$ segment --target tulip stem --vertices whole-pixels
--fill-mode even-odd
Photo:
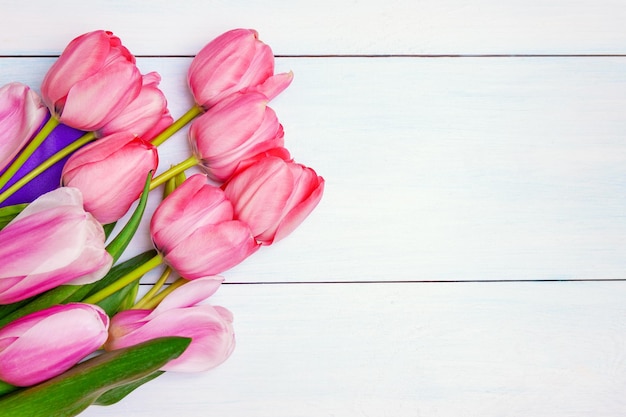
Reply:
[[[196,104],[183,115],[160,133],[156,137],[152,139],[151,143],[155,146],[159,146],[169,138],[192,120],[199,115],[204,112],[204,109],[200,106]]]
[[[101,301],[130,284],[139,279],[146,273],[160,265],[162,263],[163,259],[161,254],[158,254],[152,258],[108,286],[86,298],[82,301],[85,303],[95,304]]]
[[[165,297],[171,293],[176,289],[180,287],[189,281],[183,278],[179,278],[165,289],[155,296],[146,302],[140,307],[143,309],[154,309]]]
[[[198,164],[199,162],[196,157],[192,155],[190,157],[157,176],[158,177],[153,178],[150,184],[150,191],[172,178],[190,168]]]
[[[60,122],[54,116],[49,119],[35,136],[21,152],[13,162],[0,177],[0,188],[4,187],[18,170],[19,170],[38,147],[48,136]]]
[[[51,156],[31,171],[21,178],[0,194],[0,203],[3,202],[25,185],[49,168],[84,145],[96,139],[95,132],[87,132],[86,134]]]
[[[134,309],[143,309],[145,305],[147,305],[150,300],[155,296],[165,283],[172,271],[172,270],[168,265],[165,269],[159,279],[145,295],[131,308]]]

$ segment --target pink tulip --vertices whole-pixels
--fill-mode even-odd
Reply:
[[[107,31],[100,30],[84,34],[71,41],[46,74],[41,87],[42,97],[52,114],[63,123],[71,127],[86,131],[95,131],[101,128],[124,110],[139,94],[142,84],[142,77],[135,63],[135,58],[122,44],[120,39]]]
[[[80,189],[83,195],[85,209],[91,213],[100,223],[107,224],[116,221],[126,213],[134,201],[138,199],[144,187],[147,176],[150,171],[156,171],[158,164],[157,148],[148,142],[127,132],[120,132],[100,139],[83,147],[71,156],[64,166],[62,174],[62,181],[63,185]]]
[[[109,319],[103,310],[98,306],[80,303],[71,303],[64,305],[57,305],[28,315],[14,321],[0,329],[0,380],[21,387],[34,385],[61,374],[98,349],[107,340]]]
[[[192,338],[191,342],[183,354],[163,367],[163,371],[192,372],[201,372],[215,367],[224,362],[231,354],[235,345],[232,314],[226,308],[199,303],[216,291],[221,282],[221,277],[206,277],[189,282],[173,291],[153,310],[125,310],[112,317],[108,341],[103,347],[107,350],[114,350],[138,344],[145,341],[160,337],[176,336]]]
[[[240,263],[259,248],[248,226],[244,223],[233,219],[233,208],[231,202],[226,199],[223,191],[219,188],[208,184],[205,175],[195,174],[187,179],[183,184],[162,201],[155,211],[151,220],[150,229],[153,242],[156,248],[163,256],[164,261],[185,278],[194,279],[218,274]]]
[[[42,124],[47,114],[47,109],[38,95],[26,85],[15,82],[6,85],[0,88],[0,171],[5,168],[38,130]]]
[[[258,242],[268,245],[283,238],[292,232],[312,211],[317,205],[322,197],[325,180],[316,174],[314,170],[292,161],[287,161],[277,156],[268,156],[258,160],[243,170],[234,175],[223,187],[227,198],[232,201],[236,218],[248,224]]]
[[[241,161],[273,148],[282,147],[284,143],[284,134],[283,129],[274,111],[267,106],[267,98],[259,93],[238,94],[234,99],[225,100],[212,107],[199,117],[193,121],[189,131],[189,138],[193,151],[207,174],[213,181],[224,182],[233,174]]]
[[[163,93],[158,87],[161,77],[157,72],[152,72],[143,76],[143,82],[141,90],[138,96],[118,115],[99,130],[98,133],[101,136],[107,136],[114,133],[126,131],[141,137],[146,140],[150,140],[168,126],[172,124],[173,120],[167,107],[167,101]]]
[[[0,304],[8,304],[31,297],[63,284],[83,284],[93,282],[103,277],[109,269],[113,260],[104,247],[105,236],[102,226],[93,217],[83,209],[81,192],[75,188],[62,187],[42,195],[30,204],[0,232]]]
[[[271,48],[258,39],[258,34],[255,30],[243,29],[234,29],[219,36],[204,47],[193,60],[188,71],[188,83],[196,102],[207,109],[226,97],[234,93],[256,91],[264,94],[268,99],[272,99],[287,87],[293,79],[293,73],[274,74],[274,58]]]

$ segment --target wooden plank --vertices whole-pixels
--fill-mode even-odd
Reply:
[[[256,28],[277,54],[283,55],[342,54],[626,54],[626,32],[622,28],[626,18],[626,9],[620,0],[573,1],[569,0],[529,0],[522,2],[490,0],[419,0],[362,1],[358,2],[277,0],[270,6],[266,3],[249,1],[233,2],[189,0],[184,5],[167,1],[142,0],[123,3],[104,0],[88,1],[69,0],[53,3],[35,0],[27,7],[15,2],[3,1],[0,19],[0,54],[58,54],[69,40],[82,33],[97,29],[113,30],[135,54],[166,55],[195,54],[208,41],[224,31],[238,27]]]
[[[286,241],[264,249],[228,273],[230,282],[331,281],[591,279],[623,279],[626,268],[626,217],[622,214],[626,203],[626,143],[623,139],[625,124],[622,109],[626,108],[626,58],[392,59],[278,59],[280,70],[294,70],[296,77],[291,87],[272,103],[285,127],[287,145],[297,160],[315,168],[327,179],[326,195],[313,215]],[[192,102],[184,83],[189,58],[140,59],[141,69],[161,71],[164,88],[174,115],[180,116]],[[52,59],[2,59],[1,84],[16,79],[36,86]],[[161,147],[161,170],[187,157],[186,132],[182,132]],[[134,249],[150,246],[148,235],[138,236]]]
[[[574,282],[566,283],[526,283],[239,285],[223,286],[213,298],[215,304],[226,306],[234,312],[238,344],[232,357],[220,367],[203,374],[167,374],[140,389],[112,408],[93,407],[84,413],[84,417],[173,415],[200,416],[294,417],[343,416],[471,416],[492,417],[529,415],[541,417],[616,416],[625,414],[626,363],[624,356],[626,307],[623,301],[626,283]]]

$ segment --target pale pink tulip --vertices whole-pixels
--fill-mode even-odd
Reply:
[[[274,57],[271,48],[258,39],[258,34],[255,30],[245,29],[234,29],[219,36],[205,46],[193,60],[188,71],[188,83],[196,102],[207,109],[233,93],[255,91],[262,93],[270,100],[287,88],[294,76],[291,72],[278,74],[274,74]]]
[[[84,210],[80,191],[75,188],[61,187],[39,197],[29,205],[0,232],[0,304],[8,304],[31,297],[63,284],[83,284],[93,282],[103,277],[108,271],[113,260],[104,247],[105,235],[102,227],[93,216]]]
[[[72,40],[48,71],[41,85],[42,98],[54,116],[68,126],[86,131],[97,131],[122,112],[139,94],[142,84],[142,77],[136,65],[134,56],[122,45],[121,40],[110,32],[102,30],[96,30],[82,35]]]
[[[275,113],[267,104],[267,98],[259,93],[238,94],[232,99],[222,101],[193,121],[189,131],[189,138],[193,152],[201,163],[200,165],[211,179],[218,182],[224,182],[234,173],[241,161],[271,149],[284,146],[284,134],[283,129]]]
[[[106,136],[120,132],[128,132],[136,135],[146,140],[150,140],[168,126],[172,124],[173,120],[167,106],[167,101],[162,91],[158,88],[161,78],[159,74],[154,71],[143,76],[143,82],[141,90],[138,96],[118,115],[104,126],[97,132],[99,136]]]
[[[234,175],[223,187],[226,195],[233,205],[236,219],[243,221],[249,225],[257,241],[264,245],[268,245],[283,238],[292,232],[308,216],[321,200],[325,182],[314,170],[292,161],[287,161],[277,156],[268,156],[258,160],[243,170]]]
[[[125,310],[112,317],[108,340],[104,347],[108,351],[135,345],[154,338],[175,336],[192,338],[190,344],[181,356],[171,361],[161,369],[165,371],[188,372],[199,372],[214,368],[225,361],[233,351],[235,345],[232,314],[226,308],[199,303],[216,291],[222,281],[221,277],[205,277],[187,283],[173,291],[153,310]]]
[[[201,174],[195,174],[187,179],[184,183],[162,201],[153,214],[150,225],[152,240],[157,250],[163,255],[164,261],[185,278],[194,279],[218,274],[240,263],[259,248],[247,224],[233,219],[233,210],[231,202],[226,199],[223,190],[207,183],[207,178]]]
[[[100,139],[83,147],[71,156],[64,166],[62,174],[62,185],[79,188],[83,194],[84,206],[100,223],[105,224],[115,222],[126,213],[134,201],[139,198],[143,190],[147,176],[150,171],[156,171],[158,164],[158,155],[156,147],[149,142],[126,132],[120,132]]]
[[[8,164],[35,134],[42,124],[48,112],[40,97],[26,85],[15,82],[6,85],[0,88],[0,171],[2,171]]]
[[[80,303],[71,303],[64,305],[58,305],[32,313],[14,321],[0,329],[0,380],[16,386],[31,386],[61,374],[98,349],[107,340],[109,319],[103,310],[98,306]]]

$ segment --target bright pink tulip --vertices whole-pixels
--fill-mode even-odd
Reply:
[[[100,139],[85,146],[72,155],[63,168],[62,177],[62,185],[79,188],[83,194],[84,206],[101,224],[107,224],[116,221],[126,213],[134,201],[138,199],[143,190],[148,173],[156,171],[158,164],[158,156],[156,147],[143,139],[126,132],[120,132]]]
[[[259,93],[240,94],[232,100],[224,100],[208,110],[202,115],[192,122],[189,132],[189,137],[192,149],[208,176],[215,181],[224,182],[234,173],[241,161],[273,148],[282,147],[284,143],[284,134],[283,129],[274,111],[267,104],[267,98]]]
[[[141,74],[135,64],[135,58],[122,44],[120,39],[107,31],[99,30],[84,34],[71,41],[46,74],[41,87],[43,100],[55,117],[68,126],[86,131],[97,131],[119,114],[135,99],[141,90],[142,82]]]
[[[6,85],[0,88],[0,171],[5,168],[8,164],[26,144],[37,131],[43,122],[47,114],[47,109],[38,95],[26,85],[15,82]]]
[[[163,367],[163,371],[198,372],[213,368],[224,362],[231,354],[235,345],[232,314],[226,308],[199,303],[216,291],[221,282],[221,277],[207,277],[188,282],[171,293],[153,310],[125,310],[112,317],[109,338],[104,347],[107,350],[114,350],[138,344],[155,338],[172,336],[189,337],[192,341],[183,354]]]
[[[206,109],[233,93],[255,91],[262,93],[270,100],[287,88],[294,76],[291,72],[274,75],[274,58],[271,48],[258,39],[258,34],[255,30],[243,29],[234,29],[219,36],[204,47],[193,60],[188,71],[188,83],[196,102]]]
[[[81,192],[75,188],[61,187],[39,197],[28,206],[0,232],[0,304],[8,304],[31,297],[63,284],[83,284],[93,282],[103,277],[108,271],[113,260],[104,247],[105,236],[102,226],[88,213],[83,209]]]
[[[98,306],[80,303],[71,303],[64,305],[57,305],[25,316],[12,322],[0,329],[0,380],[4,381],[16,386],[28,386],[36,384],[61,374],[98,349],[107,340],[109,319],[103,310]]]
[[[138,96],[118,115],[99,130],[98,133],[101,136],[106,136],[123,131],[132,133],[146,140],[150,140],[168,126],[172,124],[173,120],[167,107],[167,101],[163,93],[158,87],[161,78],[159,74],[154,71],[143,76],[143,82],[141,90]]]
[[[257,240],[260,244],[268,245],[283,238],[293,231],[312,211],[318,204],[322,196],[325,181],[312,169],[291,161],[286,161],[279,157],[273,156],[268,156],[258,160],[250,166],[234,175],[223,187],[227,197],[233,204],[236,218],[248,224]]]
[[[233,208],[231,202],[226,199],[223,191],[219,188],[208,184],[205,175],[195,174],[187,179],[184,183],[162,201],[153,214],[150,225],[151,236],[156,249],[163,255],[164,261],[185,278],[194,279],[218,274],[240,263],[259,248],[248,226],[244,223],[233,219]]]

